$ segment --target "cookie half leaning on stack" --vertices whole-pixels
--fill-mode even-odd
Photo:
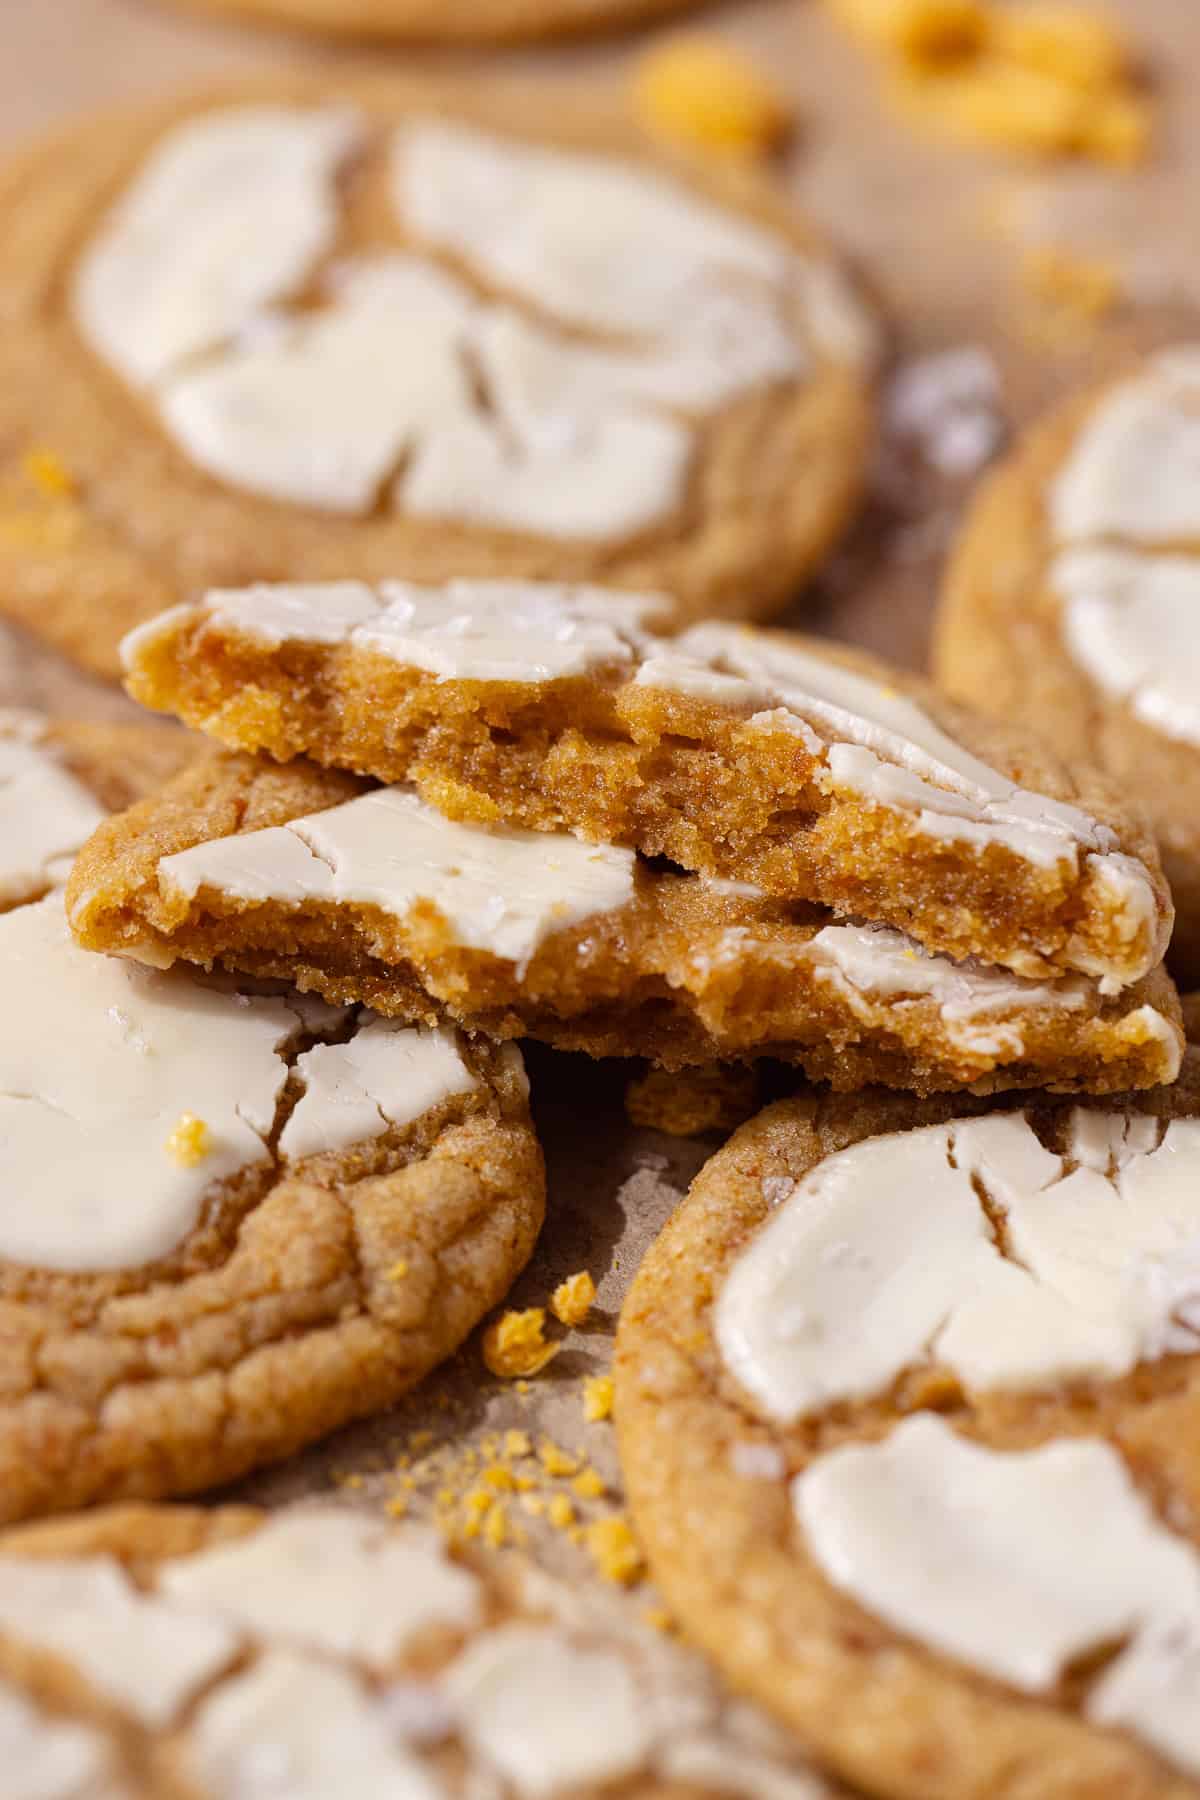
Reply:
[[[1200,1262],[1200,1050],[1190,1048],[1175,1086],[1106,1102],[1057,1103],[1040,1093],[990,1105],[962,1096],[926,1101],[878,1092],[781,1102],[741,1129],[704,1170],[640,1270],[619,1323],[615,1414],[631,1507],[654,1574],[684,1627],[738,1689],[766,1704],[838,1773],[894,1800],[1072,1800],[1084,1795],[1192,1800],[1200,1793]]]
[[[60,886],[73,851],[105,812],[100,799],[126,801],[194,752],[194,739],[164,731],[39,724],[26,718],[0,738],[0,954],[9,1020],[0,1044],[0,1334],[4,1347],[0,1419],[0,1518],[12,1519],[114,1496],[186,1493],[232,1477],[392,1400],[455,1348],[505,1292],[529,1255],[543,1214],[543,1174],[518,1050],[461,1040],[452,1029],[411,1029],[355,1010],[186,969],[162,973],[80,950],[67,929]]]
[[[870,442],[875,322],[831,253],[760,174],[651,147],[624,112],[574,88],[518,93],[409,81],[291,77],[104,116],[31,150],[0,182],[0,492],[9,524],[0,542],[0,607],[89,667],[114,675],[122,632],[182,597],[252,579],[533,574],[667,587],[682,619],[719,614],[764,617],[786,605],[843,525],[860,489]]]
[[[608,1054],[647,1055],[669,1067],[720,1057],[781,1056],[844,1088],[876,1080],[921,1090],[1042,1084],[1102,1092],[1172,1079],[1182,1050],[1176,997],[1160,963],[1172,911],[1151,838],[1098,780],[1072,775],[1032,743],[945,702],[926,684],[854,654],[794,637],[707,625],[669,639],[652,631],[661,603],[591,590],[464,582],[433,592],[403,586],[252,589],[172,611],[126,643],[132,691],[232,742],[338,767],[222,753],[97,833],[77,865],[69,896],[70,923],[83,944],[164,967],[180,959],[288,979],[335,1002],[366,1001],[381,1012]]]

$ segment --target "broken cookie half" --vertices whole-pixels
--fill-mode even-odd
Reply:
[[[407,786],[378,787],[301,761],[279,766],[220,752],[96,833],[76,865],[67,900],[70,923],[81,943],[162,968],[183,961],[290,981],[337,1004],[367,1003],[384,1016],[431,1025],[447,1020],[500,1039],[527,1035],[597,1055],[641,1055],[669,1068],[721,1058],[780,1057],[843,1089],[873,1081],[920,1090],[974,1087],[982,1091],[1033,1083],[1073,1090],[1108,1091],[1173,1079],[1183,1049],[1177,996],[1161,967],[1115,995],[1081,974],[1034,980],[993,965],[937,957],[890,927],[846,922],[811,901],[780,900],[745,884],[680,871],[616,845],[590,843],[570,834],[468,824],[444,817]]]
[[[1174,913],[1151,836],[1099,776],[1067,769],[1027,736],[949,702],[926,682],[843,647],[747,627],[702,623],[673,638],[659,634],[670,607],[653,597],[543,584],[459,581],[434,589],[399,582],[250,587],[173,609],[125,639],[129,691],[151,707],[174,712],[231,747],[355,770],[387,783],[410,781],[439,810],[461,819],[559,831],[669,859],[689,871],[743,883],[901,930],[934,954],[981,958],[1029,978],[1084,973],[1112,993],[1144,977],[1161,961]]]

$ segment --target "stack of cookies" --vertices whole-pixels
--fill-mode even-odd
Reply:
[[[869,449],[874,321],[828,251],[747,173],[652,156],[622,122],[413,86],[295,79],[88,126],[33,154],[2,193],[0,420],[27,456],[49,383],[62,402],[23,529],[0,537],[0,606],[177,727],[0,719],[0,950],[11,1014],[0,1060],[0,1520],[116,1505],[11,1530],[0,1543],[0,1743],[19,1800],[584,1800],[602,1794],[812,1800],[834,1793],[810,1765],[900,1800],[1179,1800],[1200,1790],[1200,1058],[1166,962],[1179,890],[1186,968],[1200,938],[1196,830],[1172,782],[1139,796],[1136,755],[1195,784],[1192,583],[1195,360],[1175,355],[1077,414],[1004,472],[981,502],[951,585],[939,651],[946,690],[845,647],[765,628],[850,514]],[[664,1079],[769,1061],[788,1091],[712,1157],[636,1276],[619,1327],[615,1408],[628,1501],[655,1580],[703,1661],[530,1568],[330,1503],[279,1514],[143,1504],[214,1488],[392,1404],[458,1349],[521,1275],[544,1223],[545,1181],[521,1047],[528,1040],[595,1058],[642,1058]],[[1047,655],[1029,674],[1012,617],[1024,607]]]

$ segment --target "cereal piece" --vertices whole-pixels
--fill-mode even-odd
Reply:
[[[578,1497],[584,1499],[598,1499],[606,1492],[606,1486],[602,1478],[594,1468],[586,1467],[572,1482],[572,1489]]]
[[[547,1516],[554,1529],[564,1530],[575,1523],[576,1515],[572,1501],[564,1494],[558,1493],[548,1501]]]
[[[982,0],[826,0],[830,11],[841,25],[871,48],[898,53],[921,63],[938,62],[976,50],[983,42],[988,28],[988,14]]]
[[[509,1429],[504,1432],[502,1449],[504,1456],[514,1460],[532,1455],[532,1442],[527,1432],[519,1429]]]
[[[490,1489],[500,1492],[512,1492],[515,1488],[515,1478],[509,1469],[499,1464],[492,1464],[483,1470],[481,1479]]]
[[[988,13],[986,35],[987,47],[999,55],[1090,92],[1118,83],[1129,69],[1130,51],[1116,22],[1106,14],[1084,7],[1037,4],[1014,4],[994,8]]]
[[[168,1137],[165,1146],[168,1157],[182,1168],[196,1167],[210,1155],[212,1148],[211,1132],[206,1122],[189,1112],[183,1112]]]
[[[609,1419],[612,1413],[614,1384],[612,1375],[585,1377],[583,1386],[584,1392],[584,1412],[585,1420],[590,1423],[599,1422]]]
[[[631,1585],[641,1578],[644,1571],[644,1560],[625,1514],[614,1514],[596,1521],[585,1528],[585,1543],[599,1573],[606,1580],[619,1585]]]
[[[508,1311],[485,1331],[483,1338],[483,1355],[486,1366],[494,1374],[503,1378],[526,1377],[539,1373],[558,1353],[561,1345],[546,1342],[544,1335],[545,1309],[538,1307],[518,1311]]]
[[[625,1111],[631,1123],[642,1128],[658,1130],[673,1136],[688,1137],[715,1130],[732,1130],[756,1110],[758,1078],[754,1069],[719,1063],[673,1072],[654,1067],[629,1082],[625,1095]]]
[[[546,1473],[554,1478],[574,1476],[580,1468],[579,1458],[566,1451],[549,1439],[543,1439],[538,1450],[538,1456]]]
[[[553,1292],[550,1305],[553,1314],[564,1326],[577,1327],[584,1322],[595,1300],[596,1290],[594,1281],[590,1273],[585,1270],[576,1273],[565,1279]]]
[[[639,59],[634,78],[635,109],[649,129],[663,138],[704,150],[752,156],[766,154],[784,140],[791,129],[791,109],[785,97],[755,67],[722,43],[699,37],[678,37],[659,45]]]
[[[492,1505],[483,1521],[483,1536],[486,1543],[493,1549],[502,1548],[509,1540],[509,1523],[506,1507],[502,1501],[497,1500]]]

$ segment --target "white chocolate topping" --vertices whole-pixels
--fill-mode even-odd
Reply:
[[[1200,560],[1182,556],[1152,556],[1100,547],[1062,552],[1050,570],[1053,587],[1063,601],[1062,628],[1066,644],[1078,665],[1109,697],[1126,701],[1140,720],[1169,738],[1200,746]]]
[[[181,609],[175,616],[197,622],[204,619],[273,648],[290,642],[336,645],[373,652],[444,679],[486,682],[541,682],[578,676],[600,669],[631,666],[648,627],[669,612],[671,603],[663,597],[549,583],[457,580],[435,588],[396,581],[381,583],[376,590],[359,583],[257,585],[243,590],[216,590],[198,607]],[[129,667],[135,663],[143,643],[150,644],[172,617],[167,615],[127,636],[124,652]]]
[[[361,137],[358,123],[346,110],[249,106],[206,113],[175,128],[155,148],[81,260],[76,273],[73,296],[77,323],[94,349],[137,385],[156,383],[238,333],[256,313],[302,286],[314,261],[331,246],[337,231],[336,174]]]
[[[114,1777],[109,1747],[103,1736],[91,1728],[42,1716],[16,1689],[0,1683],[0,1767],[4,1767],[6,1800],[131,1800],[128,1789]]]
[[[182,1610],[224,1619],[252,1634],[299,1648],[353,1659],[383,1673],[420,1634],[435,1626],[467,1631],[479,1620],[480,1591],[477,1579],[448,1559],[434,1535],[415,1531],[398,1534],[385,1521],[327,1508],[281,1514],[250,1535],[165,1565],[158,1584],[161,1594]]]
[[[232,1660],[240,1645],[237,1633],[217,1618],[185,1616],[133,1587],[119,1564],[104,1558],[54,1561],[0,1557],[0,1634],[26,1646],[69,1660],[98,1694],[119,1705],[148,1727],[165,1727],[192,1695]]]
[[[1049,506],[1052,533],[1059,542],[1076,543],[1114,537],[1147,547],[1200,540],[1200,348],[1189,347],[1159,354],[1136,377],[1115,387],[1090,413],[1050,493]]]
[[[165,975],[79,949],[69,935],[58,895],[0,917],[0,954],[12,1027],[0,1036],[0,1255],[17,1262],[68,1270],[112,1269],[146,1264],[173,1251],[196,1225],[207,1190],[247,1166],[269,1161],[267,1141],[288,1070],[280,1051],[300,1030],[299,1018],[284,1002],[219,993],[182,974]],[[167,1140],[182,1114],[191,1112],[208,1126],[209,1153],[195,1166],[183,1166],[168,1153]]]
[[[352,1673],[284,1650],[271,1649],[203,1702],[188,1735],[184,1759],[207,1793],[232,1800],[366,1800],[440,1800],[446,1791],[431,1769],[388,1728],[384,1707]]]
[[[671,335],[684,313],[718,283],[778,284],[786,278],[793,256],[789,246],[774,234],[691,196],[683,187],[643,166],[609,157],[565,152],[497,137],[457,124],[429,120],[400,129],[394,140],[393,179],[397,215],[425,242],[454,255],[495,286],[536,302],[564,322],[598,332],[650,337]]]
[[[385,788],[280,827],[209,842],[163,859],[157,867],[161,886],[192,898],[205,886],[251,903],[269,901],[300,906],[309,901],[370,905],[402,919],[418,907],[435,910],[454,942],[524,966],[547,937],[594,915],[618,909],[633,898],[634,853],[609,846],[586,844],[572,836],[466,825],[446,819],[405,788]]]
[[[306,1088],[280,1135],[279,1148],[285,1159],[292,1161],[372,1140],[392,1128],[407,1125],[456,1094],[469,1092],[478,1085],[450,1031],[407,1028],[397,1021],[374,1018],[343,1043],[319,1044],[299,1055],[295,1067]]]
[[[460,1731],[475,1755],[528,1800],[549,1800],[556,1794],[627,1777],[644,1765],[653,1742],[650,1715],[642,1710],[634,1674],[627,1660],[611,1649],[582,1647],[553,1627],[511,1623],[476,1639],[447,1671],[445,1683]]]
[[[922,1413],[900,1423],[882,1443],[841,1447],[817,1459],[793,1484],[794,1507],[807,1547],[830,1580],[898,1630],[999,1680],[1033,1693],[1049,1690],[1072,1662],[1103,1647],[1129,1640],[1084,1701],[1089,1717],[1133,1729],[1193,1771],[1200,1768],[1200,1688],[1192,1634],[1200,1617],[1200,1555],[1158,1522],[1111,1445],[1094,1439],[1061,1440],[1028,1452],[1002,1453],[966,1441],[939,1417]],[[1152,1655],[1162,1683],[1145,1680]]]
[[[7,733],[0,719],[0,908],[15,905],[41,894],[64,879],[71,858],[102,821],[105,813],[91,793],[62,766],[52,751],[21,735]]]
[[[770,1418],[787,1423],[825,1405],[882,1393],[906,1367],[933,1362],[954,1372],[969,1391],[1034,1387],[1063,1380],[1120,1377],[1142,1361],[1200,1348],[1200,1121],[1174,1120],[1161,1132],[1152,1120],[1075,1111],[1066,1156],[1045,1149],[1022,1114],[999,1114],[865,1140],[826,1158],[799,1181],[737,1260],[718,1298],[714,1330],[726,1366]]]
[[[1066,977],[1043,984],[1012,975],[1002,968],[972,960],[961,964],[931,953],[900,932],[879,926],[834,925],[821,928],[804,952],[852,1003],[868,998],[895,1001],[926,998],[938,1003],[943,1025],[953,1041],[985,1055],[1008,1049],[1021,1053],[1020,1016],[1035,1008],[1075,1011],[1087,1005],[1087,983],[1080,977]],[[996,1014],[1017,1014],[1016,1022],[998,1025],[994,1022]]]
[[[354,115],[331,109],[233,107],[189,121],[161,139],[81,259],[71,293],[77,322],[90,347],[148,395],[174,439],[201,469],[243,490],[283,502],[361,516],[385,500],[411,514],[549,538],[617,540],[663,524],[680,508],[695,444],[691,420],[752,390],[804,378],[811,348],[834,361],[865,363],[874,353],[874,327],[839,269],[797,251],[785,237],[693,197],[681,184],[620,160],[541,149],[433,120],[402,127],[392,140],[392,196],[411,250],[368,250],[348,266],[329,265],[339,232],[338,180],[365,136]],[[429,252],[454,259],[453,276]],[[587,342],[563,325],[597,333]]]

